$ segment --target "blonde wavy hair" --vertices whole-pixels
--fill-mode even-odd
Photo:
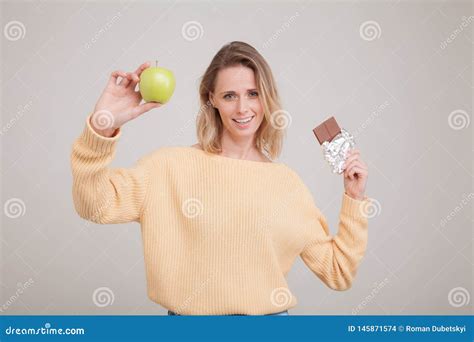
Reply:
[[[213,58],[201,79],[199,90],[200,100],[200,108],[197,118],[197,138],[203,150],[212,153],[222,152],[221,141],[223,130],[223,124],[218,110],[211,105],[209,94],[214,92],[216,80],[219,71],[224,68],[239,65],[247,67],[254,71],[259,97],[264,113],[264,118],[256,133],[256,148],[272,160],[276,159],[281,153],[283,140],[285,133],[285,125],[281,126],[275,120],[279,113],[284,112],[281,108],[280,100],[273,75],[269,66],[261,54],[253,47],[245,42],[233,41],[223,46]]]

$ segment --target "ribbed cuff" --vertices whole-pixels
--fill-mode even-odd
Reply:
[[[121,135],[121,129],[119,128],[115,131],[115,135],[112,137],[105,137],[97,133],[92,127],[90,121],[92,114],[90,114],[86,120],[86,124],[82,133],[81,138],[86,145],[92,150],[96,152],[105,153],[109,153],[113,151]]]
[[[357,200],[351,197],[344,192],[342,201],[341,212],[348,215],[352,217],[355,217],[366,216],[364,213],[367,211],[367,208],[370,203],[370,199],[366,196],[361,200]]]

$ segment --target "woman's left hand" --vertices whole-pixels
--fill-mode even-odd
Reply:
[[[368,168],[366,164],[360,159],[360,151],[357,149],[352,149],[348,154],[347,158],[345,162],[344,171],[344,185],[345,193],[356,200],[360,200],[364,199],[365,190],[368,177]]]

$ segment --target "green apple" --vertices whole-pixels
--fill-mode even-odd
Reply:
[[[158,66],[156,61],[156,66],[145,69],[140,76],[139,89],[142,97],[145,102],[158,102],[163,104],[169,101],[173,94],[175,87],[175,79],[173,73],[169,70]]]

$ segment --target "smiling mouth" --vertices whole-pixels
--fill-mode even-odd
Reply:
[[[239,124],[246,124],[250,122],[255,116],[255,115],[241,120],[231,119],[235,122]]]

